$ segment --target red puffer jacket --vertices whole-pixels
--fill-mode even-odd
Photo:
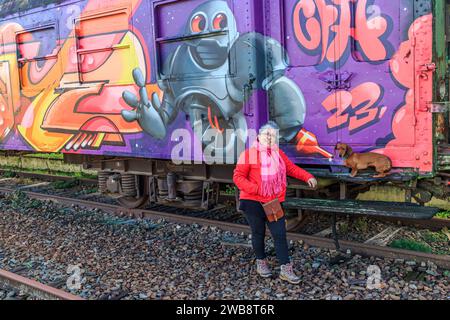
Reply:
[[[233,180],[240,191],[240,200],[252,200],[264,203],[271,201],[277,197],[281,203],[285,200],[286,189],[282,190],[280,194],[269,197],[264,197],[258,194],[259,187],[261,184],[261,166],[258,149],[252,147],[241,154],[237,165],[234,171]],[[290,160],[282,150],[280,150],[280,157],[285,161],[287,175],[305,182],[314,177],[314,176],[296,165]],[[249,160],[253,160],[253,163]]]

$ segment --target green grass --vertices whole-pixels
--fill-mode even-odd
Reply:
[[[48,159],[63,160],[64,158],[63,154],[61,153],[32,153],[24,156],[24,157],[31,158]]]
[[[446,211],[440,212],[434,217],[438,218],[443,219],[450,219],[450,210]]]
[[[343,234],[348,234],[349,230],[349,228],[350,228],[348,223],[341,223],[343,224],[339,225],[339,232]]]
[[[425,232],[422,236],[423,240],[427,242],[428,243],[435,243],[442,242],[447,243],[448,241],[448,239],[446,235],[440,232],[436,232],[426,231]]]
[[[427,244],[423,242],[409,239],[397,239],[399,240],[395,240],[389,244],[389,247],[400,249],[403,249],[413,251],[428,253],[432,253],[432,248]]]
[[[80,194],[88,195],[89,194],[96,193],[98,192],[98,188],[91,188],[89,189],[85,189],[80,192]]]
[[[2,177],[7,178],[14,178],[16,175],[16,173],[12,171],[5,171],[7,172],[3,172]]]
[[[90,174],[82,172],[64,172],[60,171],[42,170],[38,169],[20,168],[11,167],[7,166],[4,166],[0,168],[2,170],[8,170],[4,172],[3,172],[2,176],[6,178],[12,177],[16,177],[16,172],[23,172],[39,174],[48,174],[58,176],[71,177],[81,179],[97,179],[97,175]]]
[[[235,195],[236,191],[236,190],[235,186],[228,184],[227,183],[225,193],[228,195]]]
[[[56,190],[70,189],[75,187],[79,185],[79,180],[75,179],[74,180],[60,181],[56,181],[51,184],[53,188],[58,189]]]
[[[367,232],[369,228],[368,221],[366,218],[358,218],[353,224],[356,229],[361,232]]]

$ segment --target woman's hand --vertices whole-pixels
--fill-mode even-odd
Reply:
[[[316,179],[314,178],[312,178],[307,181],[308,186],[314,189],[317,187],[318,183]]]

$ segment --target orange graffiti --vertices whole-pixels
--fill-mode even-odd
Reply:
[[[121,115],[121,111],[131,108],[123,101],[121,94],[125,90],[138,92],[132,77],[132,69],[139,68],[149,71],[145,61],[145,49],[131,29],[129,21],[141,0],[110,0],[108,4],[109,11],[105,12],[105,5],[99,1],[88,1],[82,13],[75,20],[74,27],[65,39],[58,39],[56,29],[50,26],[28,30],[16,23],[10,23],[0,26],[0,32],[2,36],[0,72],[0,140],[4,139],[9,133],[16,130],[34,150],[47,152],[70,151],[77,151],[82,148],[97,149],[104,144],[121,145],[125,143],[124,135],[142,132],[139,124],[126,122]],[[162,95],[157,85],[147,85],[149,96],[155,92]]]
[[[375,16],[367,17],[366,11],[367,7],[367,0],[332,0],[332,4],[327,4],[325,0],[300,0],[296,5],[294,9],[293,20],[294,34],[300,45],[306,52],[313,52],[321,49],[321,57],[320,62],[327,61],[331,63],[339,61],[343,56],[349,46],[352,36],[359,45],[364,53],[370,61],[381,60],[387,58],[387,51],[381,39],[381,38],[387,31],[388,24],[385,18],[381,16]],[[355,11],[355,20],[353,29],[351,26],[351,6],[356,6]]]
[[[0,47],[0,55],[1,59],[0,66],[0,141],[4,139],[12,132],[14,132],[15,123],[16,123],[15,115],[21,114],[21,102],[24,102],[21,98],[20,89],[18,85],[19,80],[19,76],[17,72],[13,72],[12,70],[17,70],[17,62],[15,48],[12,48],[7,44],[15,40],[16,33],[23,30],[21,26],[15,23],[7,23],[7,24],[0,26],[0,32],[3,44]]]
[[[373,151],[389,156],[393,161],[394,166],[407,166],[418,167],[422,171],[431,171],[433,166],[432,133],[432,114],[426,111],[427,105],[432,99],[432,87],[433,81],[432,70],[421,69],[432,62],[432,34],[433,16],[429,14],[416,19],[409,29],[408,34],[408,39],[402,43],[390,61],[390,69],[394,78],[402,85],[408,89],[404,103],[394,116],[392,123],[392,129],[394,137],[384,148]],[[421,134],[416,134],[419,127]]]
[[[366,82],[354,88],[351,92],[341,90],[336,92],[327,97],[322,104],[326,110],[333,113],[327,121],[328,129],[333,130],[340,128],[347,127],[352,134],[365,128],[381,120],[388,107],[377,104],[382,96],[382,89],[378,84],[371,82]]]
[[[214,117],[214,121],[213,123],[211,107],[208,107],[208,118],[211,128],[218,130],[221,133],[225,132],[223,131],[225,130],[221,128],[216,115]]]
[[[118,9],[111,14],[103,14],[98,1],[90,1],[67,39],[58,41],[53,51],[42,57],[37,57],[41,49],[48,49],[42,41],[42,36],[34,38],[33,33],[23,32],[17,37],[19,56],[13,53],[13,60],[18,61],[22,84],[21,94],[30,100],[17,120],[17,130],[32,148],[39,151],[52,152],[78,150],[83,148],[96,149],[105,144],[124,145],[125,141],[123,135],[141,132],[139,124],[126,122],[121,115],[121,111],[131,108],[123,101],[121,95],[124,90],[137,91],[132,78],[132,70],[137,67],[146,70],[144,49],[134,33],[129,30],[129,19],[130,13],[123,9],[122,4],[130,4],[128,0],[111,0]],[[148,85],[149,94],[160,93],[156,85]],[[133,9],[140,0],[133,0]]]
[[[386,59],[388,53],[384,44],[380,39],[387,31],[388,27],[387,20],[381,16],[373,16],[369,19],[366,14],[367,0],[358,0],[357,3],[355,21],[355,26],[353,34],[354,39],[358,42],[367,58],[371,61],[376,61]]]

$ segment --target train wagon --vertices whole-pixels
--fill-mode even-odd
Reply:
[[[309,190],[298,182],[290,181],[290,195],[332,199],[342,197],[352,198],[374,184],[386,184],[404,188],[408,197],[425,204],[434,196],[448,200],[450,171],[448,49],[450,38],[450,1],[436,0],[172,0],[81,0],[7,1],[0,3],[0,149],[6,152],[63,152],[66,160],[99,171],[99,190],[116,196],[126,207],[138,207],[150,202],[181,206],[209,208],[218,203],[220,190],[232,182],[232,173],[240,152],[254,140],[259,127],[269,119],[280,125],[280,145],[292,160],[316,175],[320,182],[318,190]],[[394,168],[388,177],[377,179],[370,170],[352,177],[334,150],[339,141],[348,144],[357,152],[375,152],[389,156]]]

